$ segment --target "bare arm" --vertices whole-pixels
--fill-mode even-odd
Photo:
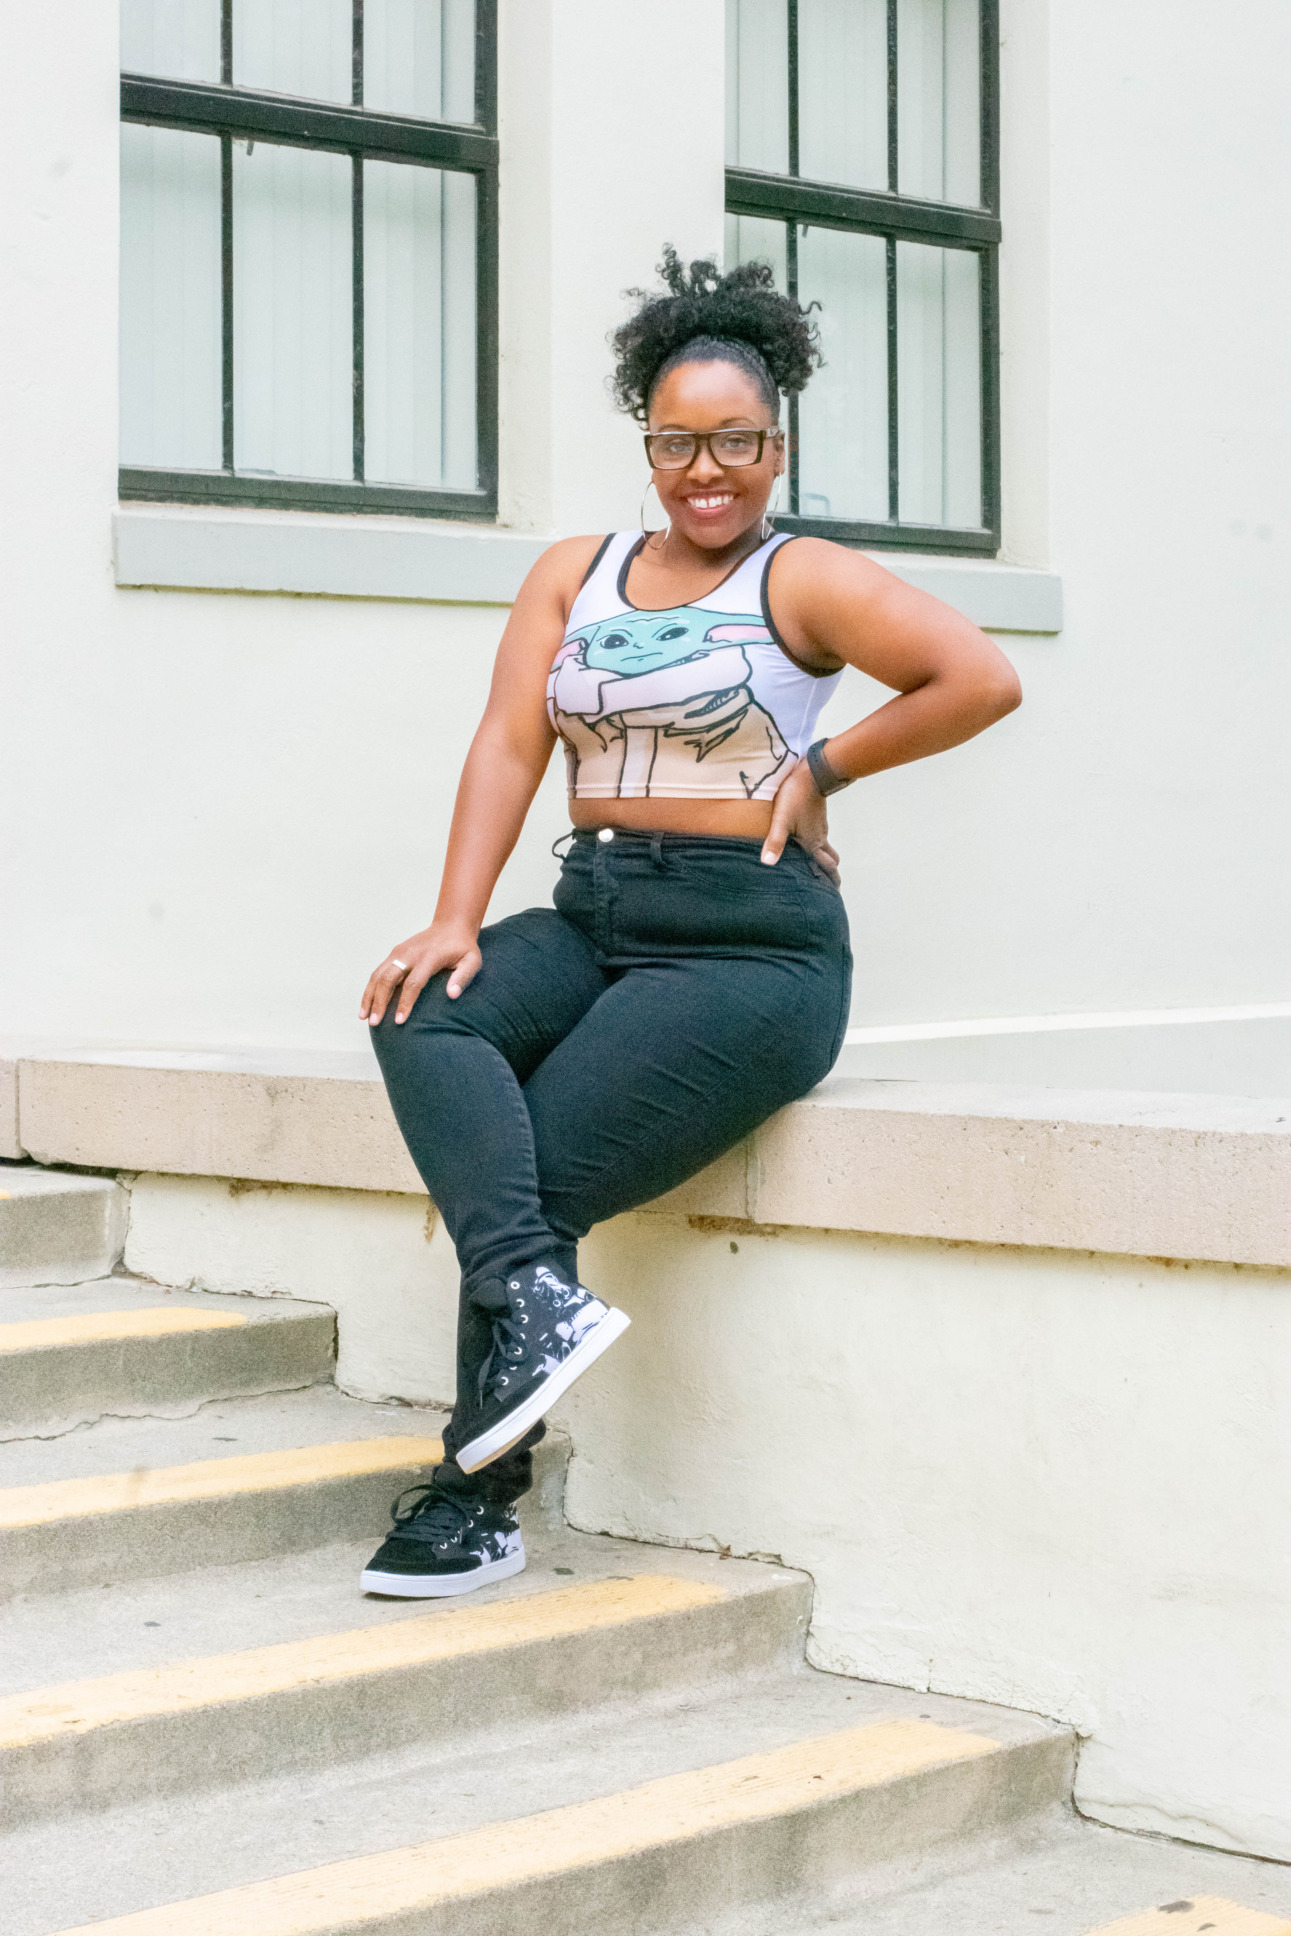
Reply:
[[[778,625],[790,650],[814,670],[831,671],[849,663],[896,691],[897,696],[854,726],[828,740],[824,750],[829,764],[840,776],[857,779],[951,748],[976,735],[1021,704],[1021,686],[1008,659],[980,629],[941,601],[910,586],[860,554],[810,538],[786,547],[775,563],[771,594]],[[794,832],[814,851],[824,840],[824,809],[804,763],[780,787],[763,858],[773,864]]]
[[[360,1017],[379,1024],[396,987],[400,990],[395,1022],[402,1023],[432,975],[451,968],[446,993],[455,1000],[480,968],[477,936],[497,879],[519,836],[530,805],[549,761],[556,738],[546,714],[546,681],[566,624],[570,604],[598,541],[585,538],[562,541],[543,554],[525,580],[500,641],[487,704],[468,753],[458,787],[438,901],[430,927],[400,942],[370,977],[360,1005]]]

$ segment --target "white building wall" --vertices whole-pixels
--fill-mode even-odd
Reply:
[[[1285,581],[1288,565],[1286,262],[1268,245],[1280,222],[1287,11],[1274,0],[1223,10],[1171,0],[1125,9],[1009,0],[1004,15],[1006,554],[1062,571],[1070,620],[1059,639],[1006,639],[1028,691],[1023,710],[968,749],[869,782],[835,803],[858,953],[856,1021],[1269,1000],[1287,995],[1287,829]],[[112,9],[74,0],[58,24],[28,8],[11,25],[12,106],[5,122],[4,509],[7,741],[0,776],[6,928],[0,1018],[25,1035],[132,1041],[353,1043],[355,994],[374,958],[428,915],[456,768],[480,703],[501,609],[117,590],[108,555],[115,466],[116,38]],[[562,531],[635,521],[642,475],[635,429],[611,414],[604,335],[668,237],[689,253],[717,247],[720,230],[720,0],[620,9],[583,0],[502,0],[504,514],[528,529]],[[546,895],[562,810],[555,778],[497,895],[500,911]],[[849,677],[835,719],[870,703],[865,681]]]

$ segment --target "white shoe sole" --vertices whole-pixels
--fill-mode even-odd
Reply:
[[[631,1320],[620,1310],[610,1307],[606,1316],[581,1341],[541,1387],[489,1430],[458,1450],[455,1461],[463,1472],[473,1472],[492,1462],[513,1446],[568,1388],[629,1327]]]
[[[413,1575],[383,1572],[373,1568],[365,1569],[359,1582],[362,1591],[394,1597],[425,1598],[449,1597],[466,1593],[488,1584],[513,1576],[526,1567],[526,1555],[523,1548],[518,1552],[459,1574]]]

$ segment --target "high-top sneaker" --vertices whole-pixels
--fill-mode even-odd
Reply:
[[[410,1488],[394,1502],[393,1529],[361,1575],[360,1587],[368,1592],[399,1597],[445,1597],[464,1593],[520,1572],[527,1562],[515,1508],[462,1498],[429,1484]]]
[[[488,1464],[514,1445],[567,1389],[630,1325],[628,1315],[601,1302],[582,1286],[567,1283],[545,1265],[529,1265],[504,1280],[506,1306],[492,1314],[493,1346],[479,1374],[478,1430],[456,1453],[457,1466],[468,1473]]]

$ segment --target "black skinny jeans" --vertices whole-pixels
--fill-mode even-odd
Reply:
[[[501,1459],[468,1476],[452,1456],[473,1435],[479,1370],[492,1344],[491,1313],[505,1307],[504,1277],[539,1260],[575,1282],[578,1241],[592,1225],[652,1200],[703,1168],[825,1077],[839,1053],[849,1011],[851,959],[842,897],[800,845],[791,842],[776,867],[760,863],[761,842],[737,838],[616,832],[611,840],[579,831],[563,861],[552,908],[529,909],[481,931],[481,971],[455,1002],[446,998],[446,972],[429,982],[404,1025],[395,1025],[393,1001],[372,1037],[399,1127],[456,1247],[461,1270],[457,1401],[436,1483],[462,1496],[509,1504],[529,1488],[541,1423]],[[593,1286],[611,1303],[614,1286]]]

